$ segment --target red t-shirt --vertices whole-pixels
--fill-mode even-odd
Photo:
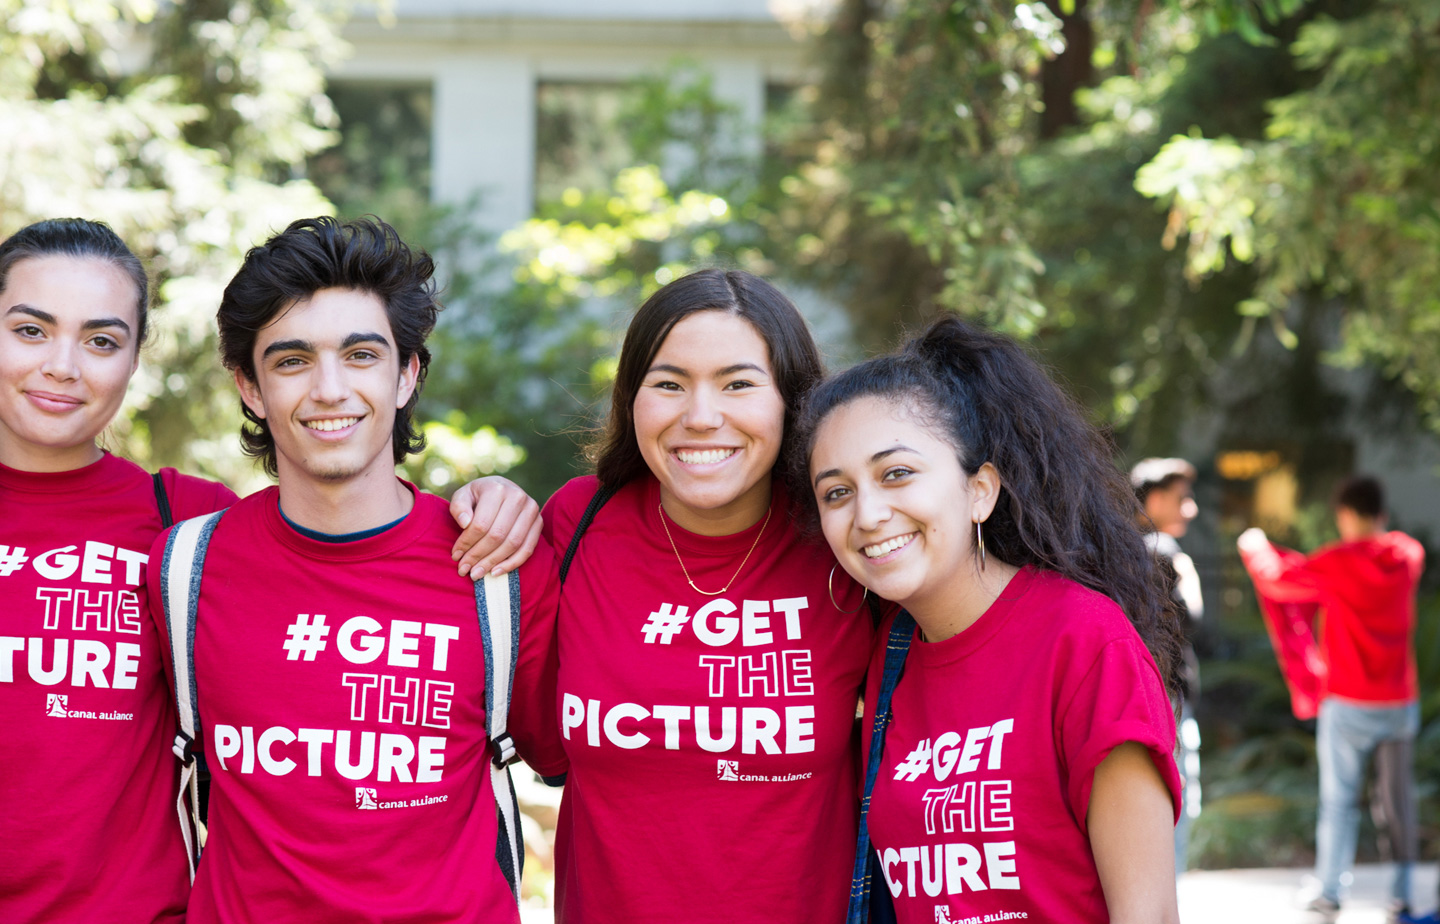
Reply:
[[[162,527],[151,476],[131,462],[109,455],[77,471],[32,474],[0,466],[0,723],[5,739],[0,748],[0,789],[5,801],[0,836],[0,922],[151,922],[183,919],[188,887],[188,867],[175,808],[179,765],[169,750],[175,727],[174,706],[162,668],[162,648],[146,611],[146,555]],[[162,473],[175,517],[202,515],[233,501],[226,487],[166,470]]]
[[[848,615],[832,606],[826,584],[834,560],[823,542],[803,542],[788,518],[787,500],[777,485],[765,531],[727,592],[710,597],[687,585],[659,519],[659,483],[648,477],[627,485],[603,507],[583,537],[565,583],[558,620],[560,729],[570,768],[557,831],[557,919],[563,922],[834,922],[844,917],[857,823],[854,717],[872,635],[871,617],[856,586],[837,568],[834,595]],[[670,532],[695,584],[708,591],[726,586],[763,525],[724,538],[695,535],[671,523]],[[558,554],[565,549],[597,486],[594,477],[571,480],[545,506],[545,525]]]
[[[919,923],[971,921],[1105,922],[1109,917],[1087,834],[1086,820],[1095,769],[1115,746],[1133,740],[1147,747],[1177,806],[1181,785],[1172,757],[1175,735],[1174,717],[1157,668],[1135,630],[1114,601],[1055,574],[1027,568],[1017,573],[1001,596],[973,625],[944,642],[926,643],[914,638],[892,702],[892,714],[867,823],[886,876],[872,887],[891,891],[899,921]],[[876,702],[885,646],[877,643],[866,699],[867,706]],[[868,708],[864,726],[871,729],[874,717]]]
[[[214,922],[517,922],[518,911],[496,860],[498,832],[484,719],[484,662],[472,581],[457,574],[448,552],[458,533],[443,499],[417,492],[414,509],[402,522],[377,535],[340,544],[305,537],[282,519],[275,487],[240,501],[222,517],[211,539],[201,584],[195,639],[195,674],[204,748],[212,775],[208,841],[198,869],[189,909],[191,924]],[[533,738],[533,688],[543,681],[554,621],[553,558],[543,544],[521,570],[522,633],[509,727],[522,750]],[[158,569],[151,574],[152,599],[158,598]]]
[[[1424,565],[1424,551],[1420,543],[1402,532],[1392,531],[1372,538],[1331,544],[1308,557],[1270,545],[1252,552],[1241,552],[1259,595],[1277,603],[1316,603],[1323,609],[1323,625],[1320,634],[1321,655],[1328,669],[1320,679],[1320,697],[1333,695],[1368,703],[1402,703],[1418,699],[1418,679],[1411,638],[1416,618],[1415,593]]]

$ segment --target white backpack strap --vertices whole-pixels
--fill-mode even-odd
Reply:
[[[184,521],[174,527],[167,538],[161,566],[161,592],[169,639],[174,681],[174,690],[180,727],[173,749],[183,764],[176,807],[186,846],[192,883],[196,864],[204,846],[206,834],[200,814],[195,740],[201,729],[194,673],[194,646],[201,576],[208,544],[223,511]],[[186,805],[186,790],[191,794],[188,809]]]
[[[484,681],[487,730],[492,756],[490,769],[493,794],[497,805],[498,834],[496,852],[497,861],[518,903],[521,872],[523,868],[524,850],[519,821],[519,809],[508,765],[518,759],[513,742],[506,730],[519,639],[521,606],[518,572],[498,577],[490,576],[475,584],[475,596],[485,663]]]

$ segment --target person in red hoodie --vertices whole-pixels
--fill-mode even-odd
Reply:
[[[1328,915],[1338,913],[1342,884],[1349,881],[1355,853],[1359,819],[1358,798],[1371,754],[1382,744],[1393,759],[1378,767],[1377,785],[1394,793],[1389,802],[1401,809],[1391,821],[1397,861],[1389,908],[1392,921],[1408,915],[1415,837],[1412,746],[1419,722],[1417,674],[1412,642],[1416,589],[1425,562],[1422,545],[1404,532],[1388,531],[1382,485],[1372,477],[1357,476],[1340,483],[1335,495],[1335,517],[1341,539],[1307,556],[1272,545],[1258,528],[1249,529],[1238,538],[1240,553],[1262,599],[1279,603],[1313,603],[1323,612],[1318,648],[1326,669],[1320,679],[1316,746],[1321,774],[1316,853],[1320,894],[1309,903],[1309,909]]]

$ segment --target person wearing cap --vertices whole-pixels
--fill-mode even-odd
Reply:
[[[1131,472],[1131,483],[1145,513],[1140,524],[1152,553],[1174,573],[1173,594],[1186,616],[1186,639],[1183,650],[1182,673],[1183,690],[1178,704],[1180,717],[1175,756],[1184,783],[1182,808],[1175,831],[1175,855],[1177,876],[1186,869],[1189,824],[1200,813],[1201,801],[1199,747],[1201,734],[1192,709],[1199,696],[1198,663],[1191,640],[1203,614],[1203,600],[1199,576],[1192,560],[1180,547],[1178,540],[1185,535],[1198,510],[1192,493],[1197,471],[1192,464],[1181,458],[1147,458],[1135,465]]]

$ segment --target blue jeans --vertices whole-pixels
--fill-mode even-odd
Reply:
[[[1343,883],[1348,884],[1354,862],[1360,815],[1359,798],[1367,764],[1374,749],[1383,741],[1415,738],[1419,724],[1419,704],[1413,703],[1397,706],[1369,707],[1330,696],[1321,702],[1317,723],[1317,750],[1320,780],[1320,799],[1316,839],[1316,873],[1324,897],[1339,902]],[[1390,895],[1408,904],[1410,898],[1411,862],[1397,862]],[[1406,767],[1405,786],[1413,788],[1412,772]]]

